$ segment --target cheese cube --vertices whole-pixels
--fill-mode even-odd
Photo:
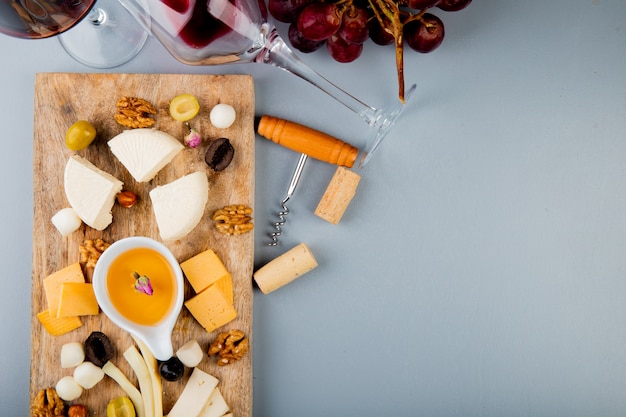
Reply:
[[[84,283],[85,280],[82,269],[78,262],[69,266],[47,276],[43,281],[44,290],[47,301],[48,308],[51,316],[56,318],[57,315],[62,284],[66,282]]]
[[[44,310],[37,314],[38,319],[49,333],[54,336],[58,336],[62,335],[82,326],[82,322],[80,318],[75,316],[71,317],[57,318],[50,315],[49,310]]]
[[[58,318],[71,316],[96,315],[99,313],[99,306],[91,283],[63,282],[61,288],[58,309],[56,317]]]
[[[212,285],[203,291],[185,302],[185,306],[199,323],[204,327],[207,332],[211,332],[233,320],[237,315],[236,310],[219,288],[219,287]]]
[[[229,273],[220,259],[212,250],[208,249],[181,263],[181,267],[187,279],[197,294],[200,293],[209,286]]]

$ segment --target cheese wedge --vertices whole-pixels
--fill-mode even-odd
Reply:
[[[64,174],[64,185],[66,196],[70,205],[85,224],[99,231],[104,230],[112,221],[112,215],[111,211],[114,204],[116,195],[122,190],[123,183],[110,174],[98,168],[90,162],[77,155],[72,155],[67,161]]]
[[[172,136],[158,129],[142,128],[126,130],[109,140],[108,144],[112,152],[137,182],[148,182],[180,152],[185,147],[182,143]]]
[[[149,192],[160,236],[165,241],[178,240],[192,231],[202,219],[208,199],[208,180],[205,172],[199,171],[182,177],[169,183],[155,188]]]

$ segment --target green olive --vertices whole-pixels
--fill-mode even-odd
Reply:
[[[126,396],[122,396],[111,400],[107,405],[107,417],[135,417],[136,415],[134,407],[130,399]]]
[[[70,126],[67,131],[65,139],[66,145],[70,150],[77,151],[85,148],[90,145],[95,138],[96,134],[96,130],[91,123],[85,120],[79,120]]]

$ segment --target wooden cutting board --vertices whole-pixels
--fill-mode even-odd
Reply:
[[[37,319],[36,314],[47,308],[42,281],[46,276],[79,260],[79,247],[85,239],[102,239],[110,243],[127,236],[146,236],[160,240],[148,193],[153,188],[198,170],[206,171],[209,181],[209,201],[202,221],[189,235],[176,242],[164,242],[181,262],[206,249],[214,249],[232,275],[238,316],[236,320],[212,333],[207,333],[183,307],[172,337],[175,350],[189,340],[196,339],[205,351],[218,332],[228,329],[240,329],[246,333],[252,346],[252,305],[253,233],[236,236],[223,235],[216,231],[211,215],[216,210],[230,204],[243,204],[254,208],[254,86],[251,76],[238,75],[78,74],[62,73],[37,73],[35,84],[33,161],[34,205],[33,232],[31,349],[31,400],[41,388],[53,387],[62,376],[71,375],[74,370],[60,368],[60,347],[67,342],[84,341],[92,331],[103,331],[113,342],[117,352],[112,361],[136,384],[136,378],[122,354],[133,342],[129,335],[117,327],[103,314],[82,317],[83,326],[59,337],[50,336]],[[200,147],[193,149],[187,147],[149,183],[137,183],[110,152],[107,141],[123,130],[113,119],[117,100],[123,96],[139,97],[150,101],[158,110],[155,126],[182,140],[184,133],[183,124],[172,119],[168,110],[170,100],[181,93],[190,93],[198,97],[202,110],[192,121],[192,126],[202,134],[204,141]],[[84,225],[66,238],[62,237],[49,220],[58,210],[69,206],[64,192],[63,175],[67,158],[74,153],[65,146],[65,132],[70,125],[80,119],[87,119],[97,128],[98,136],[89,147],[76,153],[124,182],[124,188],[138,193],[138,203],[130,209],[115,205],[112,210],[113,223],[101,233]],[[239,417],[252,416],[252,350],[243,359],[228,366],[217,366],[215,358],[205,357],[198,367],[220,379],[219,386],[234,415]],[[108,401],[125,393],[106,376],[100,383],[73,402],[86,405],[92,415],[105,416]],[[231,165],[218,174],[214,172],[204,163],[204,155],[210,139],[228,136],[235,149],[235,156]],[[237,113],[235,124],[228,129],[218,130],[211,125],[208,115],[211,108],[219,102],[233,104]],[[163,407],[166,414],[173,405],[188,378],[190,370],[186,370],[184,378],[176,382],[163,381]],[[186,283],[185,298],[193,296],[192,288]]]

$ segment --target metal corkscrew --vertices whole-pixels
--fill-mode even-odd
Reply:
[[[290,181],[285,198],[281,202],[281,206],[282,210],[278,212],[278,221],[274,223],[275,231],[270,234],[271,242],[267,245],[272,246],[278,246],[279,238],[282,234],[282,229],[286,221],[286,217],[289,213],[287,203],[293,195],[300,179],[304,167],[308,159],[308,155],[303,152],[300,156],[298,163]]]

